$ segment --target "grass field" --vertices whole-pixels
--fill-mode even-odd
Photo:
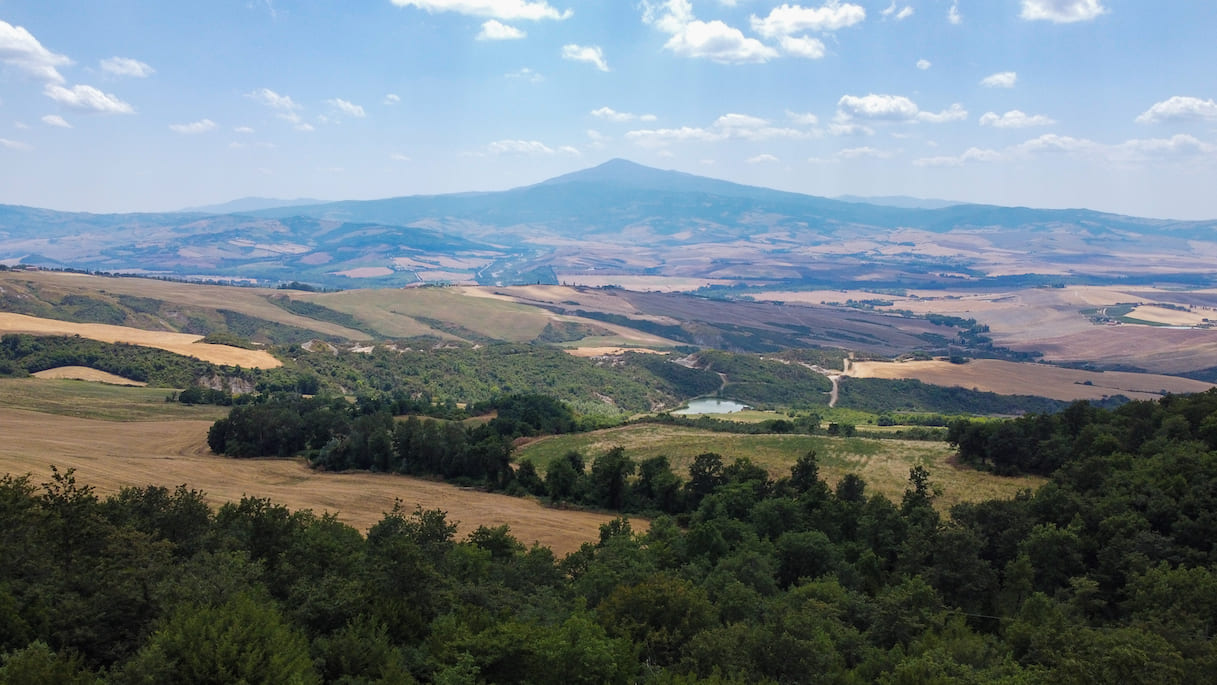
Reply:
[[[164,388],[129,387],[77,380],[35,378],[0,378],[0,407],[82,418],[116,421],[147,421],[192,419],[214,421],[227,415],[229,408],[205,405],[190,406],[175,402],[166,402],[166,397],[171,391]]]
[[[281,362],[266,351],[245,349],[231,346],[196,342],[203,336],[170,332],[145,330],[124,326],[90,323],[75,323],[34,317],[6,312],[0,312],[0,333],[28,333],[37,335],[78,336],[109,343],[125,343],[163,349],[180,355],[192,357],[216,364],[252,368],[274,368],[281,366]]]
[[[674,472],[686,478],[691,461],[701,453],[716,452],[728,463],[738,457],[746,457],[766,469],[775,477],[787,476],[796,459],[813,449],[817,454],[822,477],[832,485],[847,473],[856,473],[865,479],[871,489],[897,501],[903,494],[911,467],[921,465],[930,470],[932,482],[943,491],[938,503],[946,508],[958,502],[1011,497],[1020,490],[1037,487],[1044,479],[1027,477],[1006,478],[958,467],[951,463],[952,450],[946,443],[798,435],[742,435],[710,432],[689,428],[651,424],[639,424],[587,433],[548,437],[526,444],[517,451],[517,459],[529,459],[543,472],[551,460],[571,450],[579,451],[588,461],[616,446],[624,447],[627,455],[636,461],[656,456],[668,456]]]
[[[1202,392],[1214,386],[1209,383],[1167,375],[1120,372],[1097,372],[1069,369],[1034,363],[1021,363],[977,358],[965,364],[953,364],[947,361],[869,362],[852,362],[849,376],[896,379],[913,378],[932,385],[963,387],[1010,395],[1035,395],[1061,400],[1096,399],[1121,394],[1134,399],[1151,399],[1159,396],[1161,390],[1176,393]]]

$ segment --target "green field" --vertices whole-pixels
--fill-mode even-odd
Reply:
[[[387,337],[406,337],[437,334],[437,330],[418,319],[439,320],[453,328],[446,333],[467,339],[460,329],[488,339],[516,342],[529,342],[541,334],[551,317],[545,310],[499,299],[468,296],[453,288],[418,288],[407,290],[363,290],[321,294],[293,293],[295,299],[305,299],[354,316]]]
[[[675,473],[687,479],[688,467],[697,455],[707,452],[719,453],[727,463],[742,456],[765,468],[775,477],[788,476],[790,466],[801,456],[812,450],[816,451],[823,479],[833,484],[847,473],[857,473],[865,479],[871,489],[898,501],[906,487],[909,470],[918,464],[929,469],[933,483],[941,490],[940,505],[945,507],[963,501],[1013,497],[1019,490],[1037,487],[1044,479],[1027,477],[1007,478],[955,466],[950,462],[954,451],[947,443],[880,439],[779,434],[745,435],[711,432],[689,428],[654,424],[637,424],[586,433],[547,437],[523,445],[517,452],[517,460],[530,460],[543,473],[551,460],[571,450],[580,451],[588,461],[616,446],[625,448],[626,454],[636,461],[656,456],[668,456]]]
[[[117,421],[149,421],[190,419],[213,421],[228,415],[229,407],[191,406],[175,402],[166,402],[166,396],[173,391],[162,388],[128,387],[87,381],[26,378],[2,378],[0,382],[0,407],[18,409],[83,418]]]

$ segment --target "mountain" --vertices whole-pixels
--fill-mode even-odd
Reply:
[[[840,195],[833,198],[840,201],[912,209],[940,209],[967,203],[937,199],[920,198],[900,195],[892,196],[870,196]]]
[[[300,198],[292,200],[255,197],[245,197],[220,204],[186,208],[180,211],[188,213],[228,214],[249,212],[268,209],[322,204],[326,201],[309,198]]]
[[[420,282],[556,282],[566,278],[677,277],[691,283],[768,283],[835,288],[859,280],[874,288],[932,287],[961,280],[1029,278],[1035,283],[1065,280],[1164,279],[1187,284],[1212,282],[1211,258],[1217,254],[1217,221],[1185,222],[1130,217],[1079,209],[1040,209],[967,204],[912,208],[803,195],[648,167],[620,159],[507,191],[414,196],[259,208],[221,214],[205,212],[105,215],[60,212],[26,207],[0,206],[0,260],[106,270],[136,270],[182,275],[263,280],[304,280],[335,287],[403,285]],[[281,202],[246,198],[232,207]]]

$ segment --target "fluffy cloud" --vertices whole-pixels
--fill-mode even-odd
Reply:
[[[23,27],[11,25],[0,19],[0,61],[38,79],[55,83],[63,83],[64,79],[56,68],[71,65],[72,61],[66,56],[54,53],[42,46],[38,40]]]
[[[729,64],[752,63],[762,63],[778,56],[778,51],[753,38],[746,37],[741,31],[718,20],[707,22],[696,20],[687,24],[665,44],[665,48],[680,56],[692,58],[706,58],[716,62]]]
[[[252,134],[256,132],[253,128],[246,126],[239,126],[233,129],[236,133],[245,134]]]
[[[515,27],[504,24],[496,20],[492,19],[483,23],[481,30],[476,37],[477,40],[510,40],[521,39],[527,36],[525,32]]]
[[[967,162],[972,161],[989,162],[998,161],[1002,158],[1002,154],[995,150],[971,147],[959,156],[941,156],[922,158],[913,161],[913,165],[922,167],[961,166]]]
[[[384,96],[383,104],[388,105],[393,105],[401,103],[401,97],[393,93],[389,93]]]
[[[920,70],[927,70],[931,68],[932,64],[929,60],[923,59],[919,59],[916,63],[916,67]]]
[[[646,122],[655,121],[657,116],[650,114],[637,115],[632,113],[618,112],[608,107],[602,107],[591,112],[592,116],[617,123],[623,123],[638,120]]]
[[[1203,100],[1195,97],[1183,96],[1174,96],[1166,100],[1156,103],[1136,118],[1136,123],[1147,124],[1153,124],[1172,121],[1209,120],[1217,119],[1217,103],[1213,99]]]
[[[917,105],[907,97],[883,94],[869,94],[865,96],[844,95],[838,102],[839,117],[846,120],[855,117],[864,119],[894,121],[906,121],[915,119],[920,111]]]
[[[1000,115],[990,111],[980,117],[979,124],[983,126],[992,126],[998,128],[1021,128],[1051,125],[1057,123],[1052,119],[1043,115],[1028,115],[1019,110],[1012,110]]]
[[[563,20],[573,15],[570,9],[559,11],[544,0],[391,0],[392,4],[401,7],[413,7],[430,12],[450,11],[468,15],[506,20],[536,20],[548,19]]]
[[[861,6],[850,3],[841,4],[838,0],[831,0],[821,7],[813,8],[784,4],[775,8],[763,19],[753,15],[750,19],[751,26],[756,33],[764,37],[773,38],[811,31],[821,32],[832,31],[852,26],[865,20],[866,12]]]
[[[1069,23],[1092,20],[1105,13],[1107,9],[1102,5],[1102,0],[1022,0],[1021,18],[1027,20],[1044,20],[1056,23]]]
[[[694,18],[689,0],[668,0],[657,5],[649,0],[643,0],[643,22],[671,35],[664,47],[678,55],[690,58],[703,58],[726,64],[761,63],[778,56],[777,50],[743,34],[740,30],[717,20],[708,22],[698,20]],[[793,48],[807,50],[812,46],[794,44]]]
[[[765,153],[757,155],[746,160],[747,164],[777,163],[781,160],[772,154]]]
[[[917,114],[917,120],[929,123],[944,123],[965,120],[969,113],[958,103],[954,103],[947,109],[937,113],[928,112],[922,111]]]
[[[334,98],[326,101],[332,107],[342,113],[352,117],[363,118],[367,115],[363,107],[340,98]]]
[[[818,117],[814,114],[810,113],[801,113],[793,112],[788,110],[786,113],[788,119],[797,125],[804,126],[815,126],[819,121]]]
[[[63,117],[58,115],[49,114],[41,117],[41,121],[45,124],[51,126],[62,128],[73,128]]]
[[[599,70],[605,72],[610,71],[603,54],[603,50],[598,46],[582,46],[575,44],[568,44],[563,46],[562,51],[562,58],[567,60],[591,63]]]
[[[55,84],[47,84],[44,89],[44,94],[64,106],[80,111],[98,113],[135,113],[132,106],[113,95],[105,93],[91,86],[85,85],[76,85],[69,89]]]
[[[203,133],[216,129],[217,125],[209,119],[203,119],[195,122],[184,124],[173,124],[169,125],[170,130],[179,134],[194,135]]]
[[[949,9],[947,16],[948,22],[954,25],[958,25],[962,23],[962,17],[958,9],[958,0],[954,0],[954,1]]]
[[[539,83],[544,81],[544,76],[537,72],[529,68],[525,67],[513,72],[506,73],[505,78],[525,80],[531,83]]]
[[[980,81],[980,85],[991,88],[1011,88],[1015,86],[1017,82],[1017,73],[1012,71],[1008,71],[991,74]]]
[[[102,70],[114,75],[141,78],[145,78],[156,72],[151,66],[143,62],[134,59],[118,57],[111,57],[100,61],[100,66]]]
[[[835,155],[840,159],[858,159],[863,158],[884,159],[892,157],[892,152],[884,151],[868,146],[861,147],[841,149]]]

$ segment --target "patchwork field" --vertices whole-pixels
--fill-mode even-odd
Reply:
[[[123,326],[89,323],[76,323],[40,318],[0,311],[0,333],[28,333],[38,335],[77,336],[109,343],[125,343],[157,348],[220,365],[241,366],[247,368],[274,368],[281,366],[281,362],[267,352],[260,350],[250,350],[231,346],[197,342],[204,336],[158,331],[150,331]]]
[[[958,467],[952,463],[953,450],[946,443],[798,435],[744,435],[717,433],[690,428],[649,424],[640,424],[586,433],[541,438],[520,448],[516,459],[531,459],[542,473],[551,461],[571,450],[579,451],[587,462],[617,446],[623,447],[629,457],[637,461],[656,456],[667,456],[674,472],[687,479],[689,465],[697,455],[710,451],[722,455],[726,464],[740,457],[747,457],[770,472],[773,477],[789,476],[789,469],[799,457],[813,449],[817,454],[821,476],[832,485],[847,473],[856,473],[865,479],[870,489],[898,502],[906,487],[910,469],[919,464],[929,469],[933,483],[942,490],[937,504],[945,508],[959,502],[1012,497],[1020,490],[1037,487],[1044,479],[1028,477],[1005,478]]]
[[[127,486],[158,485],[172,488],[180,484],[205,492],[209,502],[216,506],[248,496],[266,497],[291,508],[336,513],[339,519],[363,532],[380,520],[399,498],[409,511],[417,506],[446,510],[450,521],[458,522],[458,535],[465,535],[479,526],[509,525],[514,536],[526,544],[536,541],[562,555],[598,538],[599,527],[613,517],[592,512],[548,509],[533,500],[475,491],[437,482],[389,474],[315,472],[299,460],[264,459],[238,460],[211,455],[205,443],[210,420],[127,421],[121,422],[63,416],[3,407],[0,414],[5,439],[0,442],[0,473],[31,474],[36,483],[49,479],[52,464],[60,469],[75,468],[79,482],[94,486],[100,495],[112,494]],[[645,528],[645,521],[634,521],[635,530]]]
[[[850,365],[849,376],[864,378],[904,379],[911,378],[930,384],[950,387],[955,386],[1011,395],[1033,395],[1068,401],[1083,399],[1093,400],[1116,395],[1124,395],[1132,399],[1154,399],[1164,391],[1172,393],[1202,392],[1214,386],[1210,383],[1168,375],[1121,372],[1096,372],[1062,368],[1043,364],[1007,362],[999,360],[976,359],[964,364],[953,364],[944,360],[895,362],[854,361]]]
[[[42,379],[75,380],[97,382],[114,385],[144,387],[146,383],[133,380],[117,375],[82,366],[64,366],[36,372],[30,375]]]

